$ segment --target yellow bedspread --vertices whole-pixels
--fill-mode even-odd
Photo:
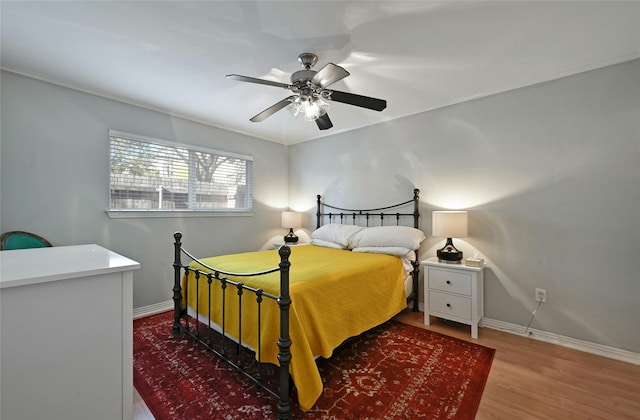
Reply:
[[[322,381],[315,362],[315,356],[330,357],[334,349],[346,339],[359,334],[389,319],[406,307],[403,265],[399,257],[378,254],[360,253],[310,245],[291,248],[290,291],[292,302],[290,310],[290,335],[292,341],[290,371],[297,389],[299,406],[305,411],[310,409],[322,393]],[[276,250],[221,256],[201,259],[204,263],[221,270],[238,273],[264,270],[278,266],[280,258]],[[264,299],[262,306],[262,361],[278,365],[279,309],[277,303],[270,299]],[[257,349],[256,303],[252,295],[247,294],[243,297],[242,342]],[[280,272],[263,276],[232,279],[279,296]],[[226,295],[227,304],[225,330],[237,339],[238,326],[236,288],[231,288]],[[212,321],[221,324],[220,294],[220,288],[215,286],[212,307]],[[193,310],[196,306],[194,274],[189,281],[189,305]],[[198,312],[207,314],[208,296],[201,293]],[[198,263],[191,263],[193,267],[203,269]]]

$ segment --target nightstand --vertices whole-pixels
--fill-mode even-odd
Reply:
[[[279,249],[281,246],[286,245],[290,247],[290,248],[295,247],[309,245],[311,244],[308,242],[287,243],[286,243],[283,241],[281,242],[277,242],[273,243],[273,248],[275,249]]]
[[[482,326],[483,308],[483,273],[484,267],[468,267],[464,263],[459,264],[441,263],[434,257],[421,262],[424,268],[425,277],[424,288],[424,325],[430,325],[430,315],[466,324],[471,326],[471,338],[478,339],[478,326]]]

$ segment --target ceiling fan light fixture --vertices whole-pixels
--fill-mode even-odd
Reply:
[[[292,92],[293,94],[281,100],[249,119],[252,122],[260,122],[286,107],[296,117],[301,114],[305,121],[314,121],[320,130],[326,130],[332,128],[333,124],[327,113],[329,108],[329,101],[337,102],[382,112],[387,106],[386,100],[328,89],[326,88],[350,75],[348,71],[334,63],[328,63],[317,71],[311,69],[317,61],[317,55],[310,53],[302,53],[297,60],[303,65],[304,69],[293,73],[290,78],[291,83],[287,84],[279,82],[234,74],[226,75],[228,79],[283,88]]]
[[[305,121],[314,121],[326,114],[329,108],[329,104],[321,98],[317,97],[297,96],[291,103],[288,108],[295,117],[302,115]]]

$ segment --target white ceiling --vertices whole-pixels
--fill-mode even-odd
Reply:
[[[116,1],[108,2],[86,1],[1,1],[1,68],[284,144],[292,144],[407,116],[456,103],[640,57],[640,2],[636,1],[295,1]],[[285,108],[261,123],[251,123],[248,119],[291,93],[281,88],[227,80],[224,75],[234,73],[288,83],[290,73],[302,69],[296,57],[304,51],[319,55],[316,71],[329,61],[344,67],[352,74],[330,88],[388,100],[388,107],[382,113],[331,101],[329,113],[335,127],[321,132],[314,123],[295,118]]]

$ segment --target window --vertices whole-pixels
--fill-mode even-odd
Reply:
[[[197,211],[220,212],[252,212],[252,157],[147,138],[114,131],[110,131],[110,210],[149,211]]]

